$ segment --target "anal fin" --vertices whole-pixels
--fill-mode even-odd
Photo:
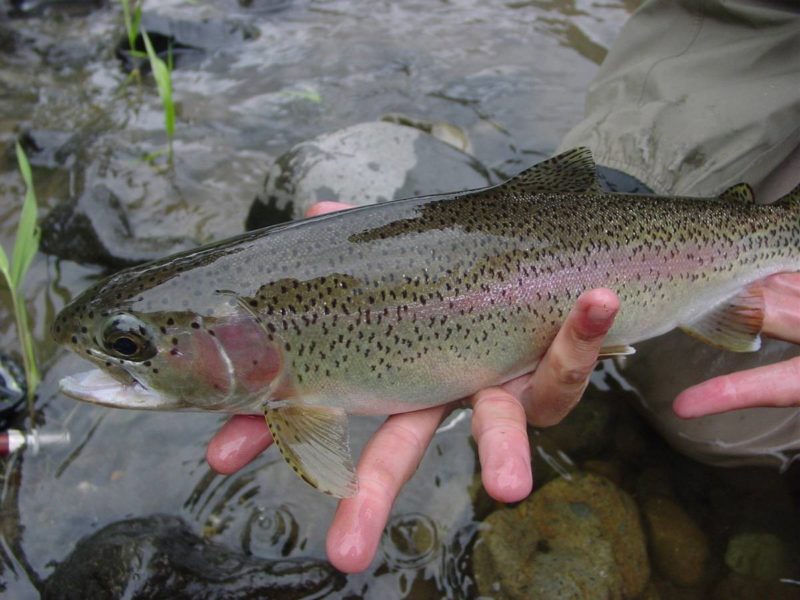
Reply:
[[[764,307],[763,292],[760,284],[757,283],[749,286],[735,296],[720,303],[707,313],[690,323],[681,326],[682,330],[708,344],[723,349],[739,352],[750,352],[759,350],[761,345],[760,333],[763,326],[764,316]]]
[[[721,199],[727,201],[745,203],[755,203],[755,198],[754,193],[750,185],[746,183],[739,183],[725,190],[720,196]]]
[[[627,356],[635,354],[636,350],[632,346],[626,345],[618,345],[614,346],[605,346],[600,349],[598,355],[598,359],[602,359],[620,356]]]
[[[353,497],[358,489],[357,478],[350,454],[347,416],[343,409],[299,405],[287,403],[277,408],[267,406],[264,411],[271,434],[285,460],[302,479],[323,493],[339,498]]]

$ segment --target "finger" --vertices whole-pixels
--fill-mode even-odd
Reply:
[[[361,572],[368,567],[375,554],[392,506],[401,488],[414,473],[449,406],[440,406],[429,409],[389,417],[372,437],[363,451],[357,468],[359,487],[357,496],[340,501],[327,537],[327,552],[330,562],[341,571],[349,573]]]
[[[263,416],[253,415],[237,415],[229,419],[210,441],[206,453],[206,459],[213,470],[221,474],[230,474],[242,468],[272,444],[272,439]]]
[[[476,393],[472,401],[473,407],[472,432],[478,446],[478,451],[482,470],[481,475],[483,485],[490,496],[502,502],[516,502],[528,496],[532,489],[531,455],[527,434],[527,425],[525,411],[520,402],[508,392],[500,388],[489,388]]]
[[[780,275],[768,279],[764,287],[765,316],[762,331],[767,336],[795,343],[800,343],[800,282],[796,281],[799,277],[792,277],[788,275]]]
[[[717,377],[692,387],[679,394],[673,404],[673,410],[680,418],[691,418],[745,408],[764,407],[779,407],[800,406],[800,358],[795,358],[784,362]]]
[[[619,308],[619,300],[612,290],[601,288],[582,293],[550,347],[523,389],[520,396],[527,415],[528,422],[536,426],[549,426],[560,422],[580,399],[596,363],[599,350]]]
[[[764,287],[771,289],[786,295],[794,296],[800,299],[800,273],[781,273],[767,277],[764,281]]]
[[[311,217],[338,211],[350,208],[353,208],[353,205],[339,202],[329,201],[320,201],[308,208],[305,213],[305,217]]]

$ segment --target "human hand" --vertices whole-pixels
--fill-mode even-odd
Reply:
[[[609,290],[598,289],[581,296],[534,373],[520,377],[502,386],[482,390],[466,401],[473,407],[472,431],[477,443],[483,484],[490,496],[502,502],[520,501],[532,490],[531,458],[526,422],[540,426],[555,425],[571,410],[581,397],[596,362],[598,351],[619,307],[617,296]],[[463,403],[457,402],[418,411],[390,416],[375,433],[364,448],[357,466],[359,489],[357,495],[340,501],[327,536],[327,553],[332,564],[343,572],[357,572],[366,569],[374,557],[393,504],[402,487],[414,473],[438,427],[447,414]],[[207,460],[213,469],[224,474],[232,473],[246,465],[271,444],[272,439],[262,417],[233,416],[208,443]],[[341,203],[323,202],[312,206],[309,217],[349,207]]]
[[[690,418],[746,408],[800,406],[800,356],[779,363],[716,377],[685,390],[674,401],[673,410],[679,417]],[[766,278],[763,282],[765,316],[762,333],[769,337],[800,344],[800,273],[785,273]]]

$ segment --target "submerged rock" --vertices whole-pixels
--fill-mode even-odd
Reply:
[[[793,582],[767,581],[755,578],[751,578],[735,573],[731,573],[716,586],[710,596],[711,600],[800,600],[800,587]]]
[[[776,581],[784,577],[788,578],[792,576],[794,561],[786,544],[774,534],[763,532],[748,532],[735,535],[729,540],[725,553],[725,563],[733,571],[741,575],[753,577],[767,581]]]
[[[654,565],[663,576],[681,586],[695,586],[702,582],[705,576],[709,554],[709,540],[706,534],[684,510],[680,505],[670,499],[661,497],[646,498],[642,505],[642,511],[648,527],[650,545]]]
[[[395,199],[485,187],[491,182],[488,171],[473,157],[415,127],[385,122],[367,122],[336,131],[299,144],[277,159],[265,181],[263,193],[253,202],[246,221],[246,228],[250,230],[301,217],[313,203],[323,200],[335,200],[361,206]]]
[[[80,263],[92,263],[117,268],[138,264],[197,246],[197,241],[184,237],[138,237],[134,235],[120,202],[107,187],[100,185],[81,195],[78,199],[58,205],[41,222],[42,231],[40,248],[43,252]]]
[[[272,560],[237,553],[222,545],[206,541],[199,537],[178,517],[163,514],[112,523],[78,543],[73,551],[43,583],[43,597],[56,599],[111,598],[227,598],[274,597],[288,600],[311,596],[318,597],[342,587],[345,578],[326,563],[310,559]]]
[[[498,598],[620,599],[635,598],[641,594],[648,582],[650,570],[638,511],[631,497],[603,477],[592,475],[573,475],[570,479],[557,479],[547,484],[518,506],[493,512],[485,521],[486,528],[480,532],[473,554],[473,570],[480,593]]]

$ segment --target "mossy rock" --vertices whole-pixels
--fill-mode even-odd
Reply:
[[[473,569],[480,593],[500,598],[623,599],[638,597],[646,587],[650,572],[638,510],[630,496],[601,476],[577,474],[568,479],[557,479],[547,484],[518,506],[493,512],[485,521],[487,528],[480,533],[473,555]]]
[[[663,576],[681,586],[696,586],[705,579],[709,555],[709,540],[705,533],[677,502],[663,497],[646,498],[642,505],[642,510],[647,526],[653,564]]]

